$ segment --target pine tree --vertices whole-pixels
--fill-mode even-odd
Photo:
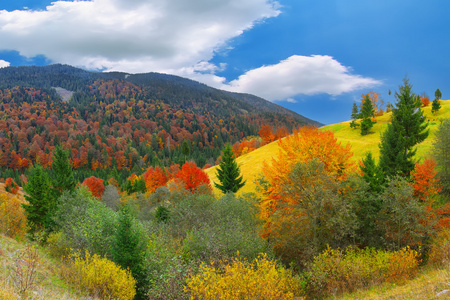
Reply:
[[[438,88],[435,92],[435,98],[432,103],[432,110],[431,110],[433,114],[436,114],[437,112],[441,107],[440,100],[442,96],[442,94]]]
[[[416,152],[415,145],[423,141],[428,135],[427,124],[420,108],[421,105],[420,98],[411,92],[412,87],[405,77],[402,86],[399,87],[399,92],[394,94],[397,100],[396,109],[393,110],[391,120],[385,132],[381,135],[380,152],[380,167],[386,176],[393,176],[398,175],[405,176],[409,176],[415,165],[414,156]]]
[[[76,183],[72,166],[70,162],[69,157],[68,151],[64,151],[61,145],[57,145],[53,153],[54,158],[53,159],[52,167],[53,171],[53,179],[52,181],[54,197],[59,198],[64,191],[73,192],[76,186]]]
[[[372,117],[374,117],[374,110],[369,94],[367,94],[364,99],[360,115],[362,119],[361,124],[361,135],[367,135],[372,127],[373,127],[373,124]]]
[[[236,193],[239,189],[245,185],[245,181],[243,181],[243,176],[240,176],[240,171],[238,166],[231,146],[227,143],[224,148],[222,156],[222,160],[217,170],[216,174],[218,179],[220,183],[213,182],[215,186],[224,193],[231,192]]]
[[[383,181],[383,175],[381,171],[377,165],[373,157],[371,152],[368,152],[363,160],[361,165],[360,168],[363,174],[362,178],[369,184],[369,187],[370,191],[376,192],[380,192],[382,191]]]
[[[146,252],[146,244],[143,235],[135,223],[129,208],[126,206],[120,211],[118,223],[118,227],[116,233],[112,251],[113,261],[125,269],[129,268],[132,275],[137,280],[136,293],[136,299],[146,299],[145,295],[149,285],[148,278],[145,272],[144,263]]]
[[[360,114],[358,107],[356,103],[357,102],[354,102],[352,108],[351,115],[352,123],[351,121],[350,126],[351,128],[355,128],[360,125],[355,121],[359,118]]]
[[[57,205],[55,200],[50,194],[50,183],[48,175],[40,165],[36,165],[31,171],[29,180],[24,189],[26,193],[25,198],[28,202],[28,204],[22,204],[27,214],[27,219],[30,224],[30,231],[34,233],[42,229],[49,231],[53,226],[53,214],[55,213]]]

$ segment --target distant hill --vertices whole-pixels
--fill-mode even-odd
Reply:
[[[321,124],[273,103],[251,95],[225,92],[182,77],[156,73],[132,74],[117,72],[102,73],[90,72],[66,65],[57,64],[48,66],[8,67],[0,69],[0,178],[14,177],[17,183],[21,174],[26,173],[30,165],[38,159],[43,165],[50,166],[52,158],[51,153],[58,142],[71,151],[71,159],[78,172],[80,179],[93,175],[107,180],[112,169],[119,181],[133,173],[138,175],[149,166],[167,167],[173,164],[182,164],[186,160],[194,160],[200,168],[207,164],[214,165],[225,143],[233,144],[249,136],[257,135],[260,128],[266,124],[275,129],[284,127],[289,130],[302,125],[310,124],[316,126]],[[185,141],[188,145],[188,155],[182,152],[181,146]]]
[[[361,137],[359,129],[351,129],[348,121],[321,127],[321,130],[330,130],[334,132],[337,139],[344,145],[348,143],[352,146],[353,155],[352,159],[358,161],[362,159],[368,151],[372,152],[375,158],[379,158],[379,151],[380,135],[386,128],[392,113],[385,113],[384,115],[376,118],[377,122],[372,129],[372,133]],[[254,181],[261,172],[263,161],[270,162],[272,157],[276,157],[280,149],[277,141],[271,143],[242,156],[238,157],[237,161],[240,166],[242,174],[247,182],[245,186],[238,193],[254,192],[255,186]],[[427,157],[431,148],[437,127],[442,120],[450,118],[450,100],[445,101],[441,101],[441,109],[435,117],[431,112],[431,104],[427,107],[423,108],[424,113],[429,123],[430,134],[428,138],[417,146],[417,159]],[[216,166],[205,170],[212,181],[217,181],[216,173]],[[220,191],[215,190],[217,194]]]

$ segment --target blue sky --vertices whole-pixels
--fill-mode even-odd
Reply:
[[[435,89],[440,88],[445,100],[450,92],[448,85],[450,34],[447,18],[450,11],[450,0],[421,1],[411,0],[277,0],[109,0],[75,1],[17,0],[0,2],[0,66],[37,65],[64,63],[95,71],[117,70],[131,73],[158,72],[173,74],[193,79],[221,89],[254,94],[279,104],[310,118],[327,124],[348,120],[353,101],[359,102],[362,94],[373,90],[380,92],[385,102],[395,102],[394,94],[405,75],[409,78],[415,93],[425,92],[433,99]],[[388,97],[388,90],[392,90],[392,97]]]

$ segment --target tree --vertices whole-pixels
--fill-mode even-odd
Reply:
[[[273,134],[273,130],[271,126],[266,124],[260,128],[259,132],[258,132],[263,142],[263,145],[270,143],[275,140],[275,135]]]
[[[82,184],[85,185],[92,194],[92,195],[98,199],[100,199],[103,193],[105,188],[103,184],[103,179],[100,179],[93,176],[90,177],[85,179]]]
[[[381,171],[377,165],[373,157],[371,152],[368,152],[362,162],[360,168],[363,174],[362,177],[369,185],[369,190],[376,193],[381,192],[383,187],[383,175]]]
[[[352,111],[351,110],[351,115],[352,123],[351,121],[350,126],[351,128],[355,128],[360,125],[356,123],[356,120],[360,117],[360,113],[357,105],[356,102],[353,102]]]
[[[204,184],[211,190],[210,180],[207,174],[200,168],[196,166],[195,162],[186,162],[182,167],[182,169],[175,174],[174,179],[182,183],[185,188],[191,192],[195,192],[200,185]]]
[[[146,254],[146,239],[141,229],[137,227],[132,216],[129,208],[126,205],[120,212],[118,220],[118,227],[116,233],[112,251],[113,261],[119,265],[124,269],[130,269],[132,276],[137,280],[136,295],[136,299],[146,299],[145,295],[148,290],[149,283],[145,271],[144,263]]]
[[[420,108],[421,105],[420,98],[411,92],[412,87],[406,78],[403,81],[403,85],[399,87],[399,92],[394,94],[397,100],[396,107],[392,112],[391,121],[388,125],[386,131],[381,135],[380,152],[380,161],[379,165],[386,176],[393,176],[397,175],[404,176],[409,176],[414,167],[414,156],[416,152],[415,145],[423,141],[428,135],[427,124]]]
[[[240,174],[239,166],[238,166],[231,146],[227,143],[223,151],[222,156],[222,160],[217,170],[216,174],[218,179],[220,183],[214,182],[215,187],[216,187],[224,193],[231,192],[236,193],[239,189],[245,185],[245,182]]]
[[[184,156],[184,161],[186,161],[188,156],[189,156],[190,152],[190,148],[189,144],[187,140],[183,140],[182,147],[181,146],[181,151]]]
[[[64,191],[74,192],[76,185],[72,164],[70,163],[68,151],[64,151],[61,145],[57,145],[55,149],[53,155],[54,156],[52,165],[53,175],[52,184],[53,188],[52,190],[56,199],[60,197]]]
[[[360,115],[362,119],[361,124],[361,135],[367,135],[372,127],[373,127],[373,123],[372,119],[374,116],[374,109],[372,105],[372,102],[368,94],[367,94],[364,99]]]
[[[153,167],[149,167],[143,175],[147,192],[152,193],[158,188],[166,185],[168,180],[166,175],[163,170],[159,167],[158,166],[154,168]]]
[[[442,94],[440,90],[438,88],[435,92],[435,98],[432,103],[432,113],[434,114],[438,113],[437,112],[441,107],[440,100],[442,96]]]
[[[31,226],[30,230],[33,234],[41,229],[48,231],[54,226],[52,218],[56,210],[57,206],[56,200],[50,196],[50,181],[47,174],[40,165],[36,165],[31,171],[30,177],[25,189],[26,194],[25,197],[29,204],[21,204],[25,210],[27,215],[27,219]]]
[[[412,175],[414,192],[414,196],[418,198],[420,201],[428,203],[431,207],[430,197],[435,196],[440,190],[437,181],[437,171],[435,170],[436,164],[435,160],[429,159],[425,159],[423,163],[416,163],[415,168],[411,175]]]
[[[438,129],[435,134],[435,139],[433,145],[433,151],[432,151],[434,159],[436,160],[438,173],[439,182],[442,186],[442,190],[445,194],[450,195],[450,119],[445,119],[440,125]]]

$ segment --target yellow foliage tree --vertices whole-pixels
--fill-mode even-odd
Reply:
[[[26,201],[20,200],[17,196],[11,197],[6,196],[8,195],[0,194],[0,232],[10,237],[23,237],[27,230],[27,221],[25,211],[21,205]]]

